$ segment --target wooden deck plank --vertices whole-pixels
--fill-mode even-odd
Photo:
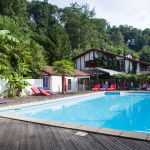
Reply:
[[[13,150],[13,142],[16,135],[17,129],[16,123],[15,120],[11,120],[12,122],[11,126],[12,124],[12,129],[11,129],[7,139],[6,142],[6,143],[3,150],[9,150],[7,149],[11,150],[12,149]]]
[[[34,131],[35,137],[35,145],[37,150],[41,150],[44,149],[43,139],[41,138],[41,134],[39,130],[39,126],[41,126],[39,124],[35,124],[35,131],[34,129],[35,133]]]
[[[5,127],[2,132],[1,138],[0,141],[0,149],[3,148],[3,150],[7,141],[12,128],[14,127],[12,126],[13,120],[7,120],[5,119],[6,122]],[[0,131],[1,131],[1,130],[0,129]]]
[[[25,122],[16,120],[4,118],[0,120],[0,150],[10,149],[14,150],[23,149],[27,150],[30,149],[35,150],[33,149],[42,150],[50,150],[48,149],[55,150],[86,150],[90,149],[95,150],[134,150],[141,150],[139,149],[145,150],[149,150],[150,148],[150,142],[148,141],[144,141],[131,139],[127,139],[125,138],[112,136],[93,133],[88,133],[88,135],[81,137],[74,134],[78,131],[77,130],[67,129],[56,127]]]
[[[59,145],[58,144],[57,140],[56,135],[53,131],[53,129],[54,127],[49,126],[45,126],[45,128],[47,132],[49,139],[49,141],[51,144],[52,149],[60,150],[61,149]],[[52,137],[54,138],[51,138]]]
[[[41,132],[41,137],[43,141],[44,147],[45,150],[52,149],[51,144],[50,142],[49,144],[49,137],[46,130],[45,131],[45,126],[40,125],[39,128],[40,134]],[[53,138],[52,136],[51,138]]]
[[[28,150],[32,150],[36,149],[35,142],[35,138],[34,129],[35,127],[33,123],[28,122],[27,125],[28,123],[27,130],[27,140],[28,146]]]
[[[63,136],[62,137],[66,140],[64,141],[67,145],[68,143],[68,148],[72,150],[75,150],[80,149],[78,145],[73,141],[72,137],[76,136],[73,134],[75,133],[70,131],[73,131],[68,129],[67,130],[63,130],[63,128],[58,128],[60,129],[56,131],[59,131],[59,134]],[[69,130],[69,133],[71,134],[68,134],[68,130]]]
[[[27,136],[27,124],[28,126],[27,122],[21,122],[21,131],[22,133],[21,138],[20,149],[24,149],[27,150],[28,149]]]
[[[22,134],[21,130],[22,132],[21,124],[24,123],[17,120],[14,120],[15,124],[16,129],[17,127],[16,135],[14,136],[14,140],[12,148],[14,150],[19,150],[20,149],[21,139],[20,141]]]
[[[59,132],[60,128],[58,127],[59,128],[53,127],[51,127],[51,129],[53,137],[55,136],[56,141],[59,146],[62,150],[69,150],[68,146],[69,145],[65,144],[65,140],[62,136],[62,135],[59,134]]]
[[[120,142],[121,141],[133,149],[140,149],[149,150],[150,148],[150,142],[143,141],[130,139],[122,138],[120,138]]]

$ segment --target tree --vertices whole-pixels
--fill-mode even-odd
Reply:
[[[113,43],[114,46],[118,48],[123,48],[124,46],[124,37],[120,31],[119,30],[116,34],[115,32],[112,33],[110,38]]]
[[[140,60],[145,62],[150,63],[150,46],[146,46],[144,47],[143,47],[141,51],[139,57],[140,55]]]
[[[95,27],[93,22],[91,20],[92,16],[93,18],[95,14],[95,10],[93,8],[90,12],[89,7],[87,4],[82,6],[77,4],[78,3],[72,3],[70,7],[65,7],[65,8],[60,10],[61,13],[60,18],[61,23],[63,24],[67,33],[68,33],[71,44],[72,50],[75,49],[83,49],[85,52],[87,44],[91,44],[90,41],[91,40],[92,42],[95,35],[96,30],[93,28]]]
[[[41,32],[44,33],[48,31],[46,30],[53,26],[56,21],[56,19],[55,15],[58,9],[57,6],[50,4],[48,4],[48,0],[44,0],[43,2],[39,1],[32,1],[27,3],[27,7],[28,15],[29,19],[31,19],[36,23],[38,32],[39,32],[39,35]]]
[[[47,61],[48,65],[53,65],[51,64],[55,61],[59,61],[65,59],[70,59],[71,55],[71,46],[68,35],[62,26],[57,21],[54,25],[53,27],[48,30],[47,31],[47,36],[48,37],[44,38],[37,36],[32,36],[32,40],[33,39],[37,42],[44,47],[45,51],[45,57]]]
[[[47,58],[44,57],[45,51],[43,47],[44,46],[39,45],[39,44],[32,40],[31,39],[29,47],[30,51],[30,57],[31,57],[30,61],[27,62],[28,66],[27,68],[31,71],[26,75],[30,76],[35,79],[35,78],[39,78],[39,77],[41,73],[41,69],[42,71],[47,64],[45,59]]]
[[[75,73],[74,64],[73,63],[68,61],[69,60],[64,60],[60,61],[55,61],[53,64],[54,68],[53,66],[53,71],[57,73],[55,74],[62,75],[62,92],[64,95],[64,80],[65,76],[69,76],[74,74]]]

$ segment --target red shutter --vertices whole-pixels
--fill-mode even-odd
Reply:
[[[90,67],[90,61],[86,61],[86,67]]]

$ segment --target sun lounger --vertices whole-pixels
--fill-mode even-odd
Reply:
[[[51,91],[45,91],[43,87],[37,87],[39,91],[44,92],[50,93],[51,95],[55,95],[57,94]]]
[[[149,86],[147,89],[147,91],[150,91],[150,83]]]
[[[96,84],[94,88],[91,89],[94,91],[95,91],[99,89],[100,88],[100,84]]]
[[[111,84],[110,88],[107,89],[107,91],[117,90],[116,89],[116,84]]]
[[[1,103],[6,103],[8,102],[4,100],[4,99],[0,97],[0,103],[3,104]]]
[[[33,87],[30,89],[36,94],[31,94],[34,95],[43,95],[48,96],[52,94],[45,92],[40,92],[37,88]]]
[[[99,89],[100,91],[107,90],[108,86],[108,84],[103,84],[102,88]]]

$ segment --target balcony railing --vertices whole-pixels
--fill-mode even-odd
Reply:
[[[119,65],[118,68],[119,66],[118,71],[125,71],[125,66],[123,65]]]

